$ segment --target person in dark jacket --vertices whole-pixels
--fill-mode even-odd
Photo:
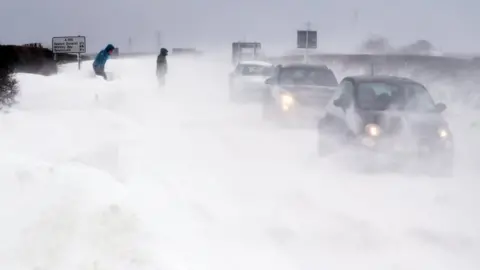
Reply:
[[[104,69],[106,63],[110,56],[113,52],[115,48],[112,44],[108,44],[105,48],[98,53],[93,63],[93,67],[95,74],[101,76],[107,81],[107,77]]]
[[[168,50],[164,48],[163,47],[160,51],[160,53],[157,58],[156,73],[158,79],[162,86],[163,85],[165,84],[165,74],[166,76],[168,70],[168,66],[166,57],[168,54]]]

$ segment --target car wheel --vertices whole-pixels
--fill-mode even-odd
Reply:
[[[326,115],[319,119],[317,123],[317,132],[321,134],[338,137],[341,132],[339,132],[338,125],[335,119],[335,118],[328,114],[326,114]]]

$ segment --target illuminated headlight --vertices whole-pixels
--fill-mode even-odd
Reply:
[[[379,126],[375,124],[369,124],[365,126],[365,132],[369,135],[373,137],[375,137],[379,136],[381,131]]]
[[[286,111],[287,110],[294,104],[294,98],[291,96],[287,94],[283,94],[282,96],[281,94],[281,101],[282,109]]]
[[[444,128],[441,128],[437,130],[439,137],[444,138],[448,138],[449,136],[450,135],[448,130]]]

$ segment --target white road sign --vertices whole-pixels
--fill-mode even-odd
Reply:
[[[53,53],[86,53],[86,37],[84,36],[69,36],[65,37],[56,37],[52,38],[52,49]]]

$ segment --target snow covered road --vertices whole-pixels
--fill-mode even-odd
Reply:
[[[157,90],[154,74],[154,56],[136,59],[110,61],[107,68],[115,73],[117,80],[106,82],[91,77],[88,61],[79,73],[75,64],[65,66],[61,74],[52,77],[18,74],[21,90],[20,103],[6,114],[0,116],[0,186],[0,221],[0,262],[4,269],[81,270],[85,269],[238,270],[242,269],[281,270],[308,270],[319,269],[340,270],[421,269],[478,270],[480,266],[480,219],[477,208],[480,204],[478,131],[466,129],[467,124],[452,116],[458,149],[456,178],[440,179],[391,175],[375,176],[357,175],[344,171],[336,159],[319,160],[315,155],[315,133],[311,131],[282,130],[263,123],[257,105],[236,106],[228,103],[226,88],[230,64],[219,61],[171,59],[166,92]]]

